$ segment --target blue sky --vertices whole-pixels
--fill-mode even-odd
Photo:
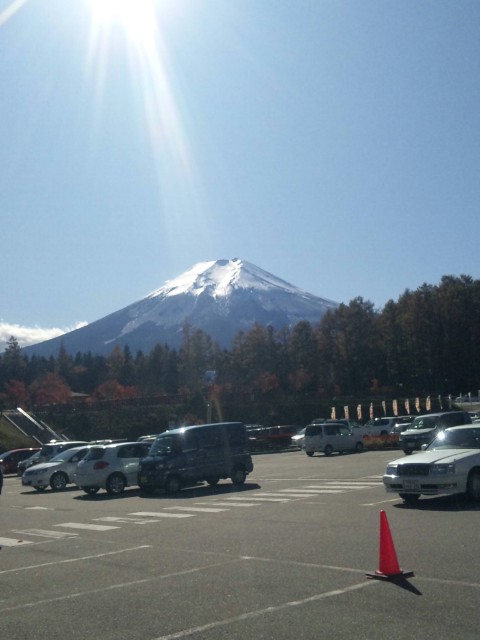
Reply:
[[[480,276],[478,217],[480,197],[480,2],[459,0],[16,0],[0,0],[0,194],[2,233],[2,277],[0,281],[0,342],[13,334],[25,345],[105,316],[140,299],[200,261],[239,257],[313,294],[346,303],[358,295],[379,307],[426,282],[437,285],[444,274]]]

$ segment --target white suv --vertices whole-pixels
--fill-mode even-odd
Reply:
[[[137,477],[140,458],[147,456],[150,448],[150,443],[134,442],[124,442],[98,446],[93,446],[83,460],[79,462],[74,473],[74,483],[88,494],[96,494],[101,488],[106,490],[111,495],[117,495],[122,493],[127,485],[137,485]]]

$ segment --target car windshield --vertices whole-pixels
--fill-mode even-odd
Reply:
[[[476,429],[463,429],[447,430],[440,432],[427,448],[427,450],[452,449],[480,449],[480,428]]]
[[[412,423],[409,426],[409,430],[424,429],[434,429],[436,425],[436,419],[432,417],[428,416],[419,417],[414,419]]]
[[[53,457],[51,458],[49,462],[65,462],[71,453],[67,450],[59,453]]]
[[[169,455],[169,454],[181,452],[182,448],[182,438],[177,435],[165,435],[167,434],[159,436],[152,445],[150,451],[150,455]]]

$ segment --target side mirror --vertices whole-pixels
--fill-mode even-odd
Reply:
[[[429,444],[422,444],[421,446],[421,450],[424,451],[427,449],[428,445]]]

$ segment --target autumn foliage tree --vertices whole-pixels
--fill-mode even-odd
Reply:
[[[33,403],[37,405],[60,405],[65,404],[71,399],[71,389],[60,375],[52,372],[44,375],[32,383],[29,388],[29,392]]]

